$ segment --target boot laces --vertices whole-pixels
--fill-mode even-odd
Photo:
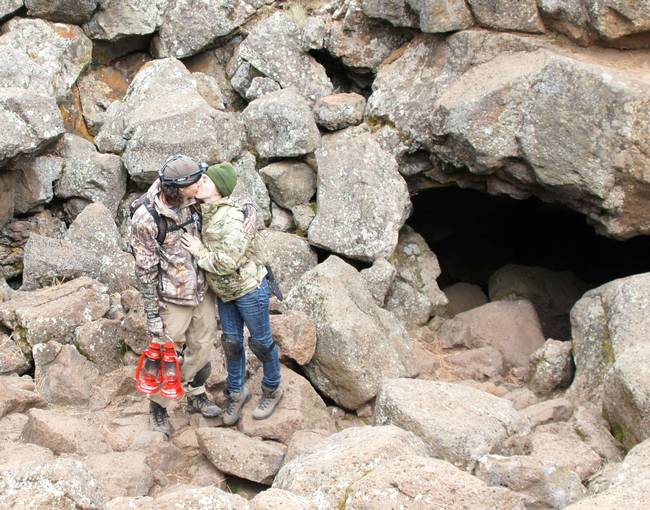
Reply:
[[[273,399],[273,395],[271,394],[266,394],[264,393],[261,398],[259,403],[258,406],[260,409],[265,410],[271,403]]]

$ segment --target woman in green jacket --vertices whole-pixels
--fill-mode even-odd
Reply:
[[[216,295],[222,330],[222,343],[226,359],[228,374],[225,395],[228,401],[223,417],[224,424],[231,425],[237,422],[242,406],[251,397],[245,383],[246,367],[243,328],[245,323],[250,333],[249,346],[262,363],[264,375],[262,382],[262,398],[253,413],[254,419],[264,419],[272,414],[281,397],[279,354],[271,333],[269,310],[269,285],[264,261],[261,239],[258,232],[246,233],[243,227],[244,215],[239,205],[229,198],[237,182],[237,174],[229,163],[210,166],[201,179],[196,198],[202,202],[201,208],[203,219],[201,239],[185,233],[182,239],[184,245],[194,256],[199,266],[206,271],[208,283]]]

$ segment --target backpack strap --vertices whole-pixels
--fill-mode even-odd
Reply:
[[[157,225],[158,231],[156,238],[159,245],[162,245],[166,237],[168,229],[168,225],[166,219],[160,215],[156,209],[151,201],[145,201],[143,205],[151,215]]]

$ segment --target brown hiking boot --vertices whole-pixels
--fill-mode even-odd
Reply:
[[[239,420],[241,409],[250,397],[250,392],[245,385],[240,392],[234,393],[225,392],[227,403],[223,413],[223,423],[228,426],[233,425]]]

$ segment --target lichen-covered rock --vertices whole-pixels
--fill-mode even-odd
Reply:
[[[103,454],[91,454],[84,461],[90,472],[101,485],[103,493],[106,499],[125,496],[137,497],[147,495],[154,484],[154,477],[151,469],[147,464],[147,454],[143,452],[131,451],[124,452],[111,452]]]
[[[545,344],[531,355],[530,372],[528,384],[537,394],[549,394],[555,389],[568,386],[572,380],[574,371],[571,353],[572,351],[572,346],[571,342],[564,342],[552,339],[548,339]]]
[[[0,0],[0,20],[4,20],[6,18],[10,16],[17,11],[23,6],[23,0]]]
[[[128,85],[127,79],[123,74],[113,67],[106,66],[90,70],[82,75],[77,84],[78,86],[83,117],[89,132],[95,136],[105,121],[107,115],[106,112],[112,102],[122,100],[127,91]]]
[[[385,259],[377,259],[370,268],[362,269],[360,273],[373,297],[378,306],[384,307],[387,295],[393,283],[396,273],[395,267]]]
[[[508,30],[524,32],[544,33],[544,26],[539,15],[537,5],[537,0],[467,0],[473,13],[479,24],[491,29],[504,31]]]
[[[314,320],[317,332],[317,342],[316,353],[305,369],[310,381],[323,393],[347,409],[356,409],[376,395],[383,380],[393,377],[409,377],[415,375],[415,362],[412,341],[402,326],[391,313],[378,307],[358,272],[335,255],[303,275],[286,298],[289,308],[304,312]]]
[[[78,26],[51,23],[38,19],[13,18],[4,25],[0,39],[0,50],[4,56],[0,66],[0,86],[27,89],[31,92],[53,97],[59,102],[63,101],[69,94],[72,87],[83,70],[91,61],[92,43]],[[42,121],[48,123],[57,120],[52,115],[52,121]]]
[[[269,230],[264,232],[269,263],[284,295],[286,297],[291,289],[298,281],[303,274],[316,266],[318,262],[317,255],[305,238],[293,234]]]
[[[90,38],[98,40],[116,41],[127,36],[141,36],[153,33],[161,24],[163,15],[170,4],[170,0],[103,0],[100,7],[94,14],[91,20],[83,25],[83,29]]]
[[[361,0],[361,5],[365,14],[372,17],[385,19],[395,26],[400,26],[418,28],[423,32],[435,33],[440,32],[448,32],[465,29],[471,26],[473,21],[471,12],[464,0]]]
[[[249,104],[242,114],[243,119],[249,138],[254,145],[259,155],[266,158],[273,157],[292,157],[304,155],[314,151],[319,146],[320,134],[309,105],[296,88],[288,88],[262,96]]]
[[[60,178],[64,163],[62,158],[55,156],[49,155],[47,156],[40,156],[33,158],[23,158],[13,167],[19,171],[16,172],[15,197],[15,211],[20,214],[24,214],[40,206],[50,202],[54,196],[53,184]]]
[[[25,7],[27,8],[27,14],[32,17],[46,19],[51,21],[75,24],[79,25],[88,21],[101,2],[100,0],[24,0]]]
[[[364,97],[355,93],[341,93],[323,97],[317,100],[314,106],[314,113],[315,119],[318,125],[332,131],[341,129],[361,123],[365,109],[366,101]]]
[[[395,159],[380,148],[368,132],[358,126],[323,136],[321,146],[316,152],[318,167],[318,201],[317,213],[309,228],[308,237],[311,243],[348,257],[368,261],[389,257],[397,245],[399,232],[410,212],[411,204],[406,184],[398,172]]]
[[[6,164],[8,160],[22,154],[34,154],[65,132],[61,115],[53,98],[20,88],[0,88],[0,165]],[[9,200],[3,200],[3,207],[7,204]],[[14,198],[11,204],[13,213]],[[12,180],[16,177],[11,175]]]
[[[382,385],[375,404],[375,424],[380,425],[391,424],[409,430],[427,442],[435,456],[443,459],[465,470],[471,471],[480,457],[491,452],[500,446],[513,432],[519,416],[510,402],[487,393],[464,385],[422,380],[400,379],[386,380]]]
[[[309,503],[307,499],[285,490],[274,488],[270,488],[259,493],[249,502],[251,510],[311,510],[315,507]]]
[[[130,176],[137,181],[152,182],[157,175],[157,171],[169,155],[183,153],[197,160],[210,163],[233,160],[241,151],[245,137],[243,125],[236,115],[214,109],[200,93],[198,81],[181,62],[175,59],[158,59],[142,66],[131,83],[123,101],[115,101],[107,110],[106,119],[95,140],[100,151],[120,154]]]
[[[589,291],[577,302],[571,311],[573,353],[576,366],[576,373],[570,391],[574,396],[587,400],[591,397],[600,396],[603,381],[606,374],[618,358],[628,347],[649,342],[647,332],[650,327],[650,319],[647,296],[650,291],[650,272],[616,280]]]
[[[322,65],[302,49],[301,40],[301,31],[288,15],[282,12],[277,12],[253,26],[247,37],[241,44],[239,48],[239,57],[249,63],[266,76],[274,80],[284,88],[294,86],[300,94],[312,102],[319,97],[331,94],[333,87]]]
[[[260,227],[267,223],[271,217],[270,206],[271,202],[268,191],[263,181],[256,168],[256,159],[254,155],[249,152],[244,152],[239,158],[232,162],[238,177],[236,186],[231,194],[231,198],[240,203],[246,203],[250,202],[254,203],[257,210],[258,218],[257,225]]]
[[[373,84],[373,92],[368,101],[366,115],[394,125],[414,145],[423,147],[446,163],[443,181],[453,181],[497,193],[521,197],[532,194],[564,204],[591,218],[601,233],[624,239],[650,231],[650,214],[640,206],[650,183],[640,169],[648,167],[647,156],[640,153],[638,147],[644,145],[650,120],[646,106],[650,98],[644,79],[648,59],[637,55],[590,51],[556,45],[546,39],[468,29],[441,40],[425,35],[419,36],[394,60],[382,65]],[[619,77],[615,85],[609,80],[612,75]],[[602,131],[601,137],[590,136],[595,131]]]
[[[296,205],[308,203],[314,195],[316,191],[316,175],[313,169],[309,165],[299,162],[280,162],[272,163],[260,169],[259,173],[268,189],[269,194],[275,203],[286,209],[290,209]]]

